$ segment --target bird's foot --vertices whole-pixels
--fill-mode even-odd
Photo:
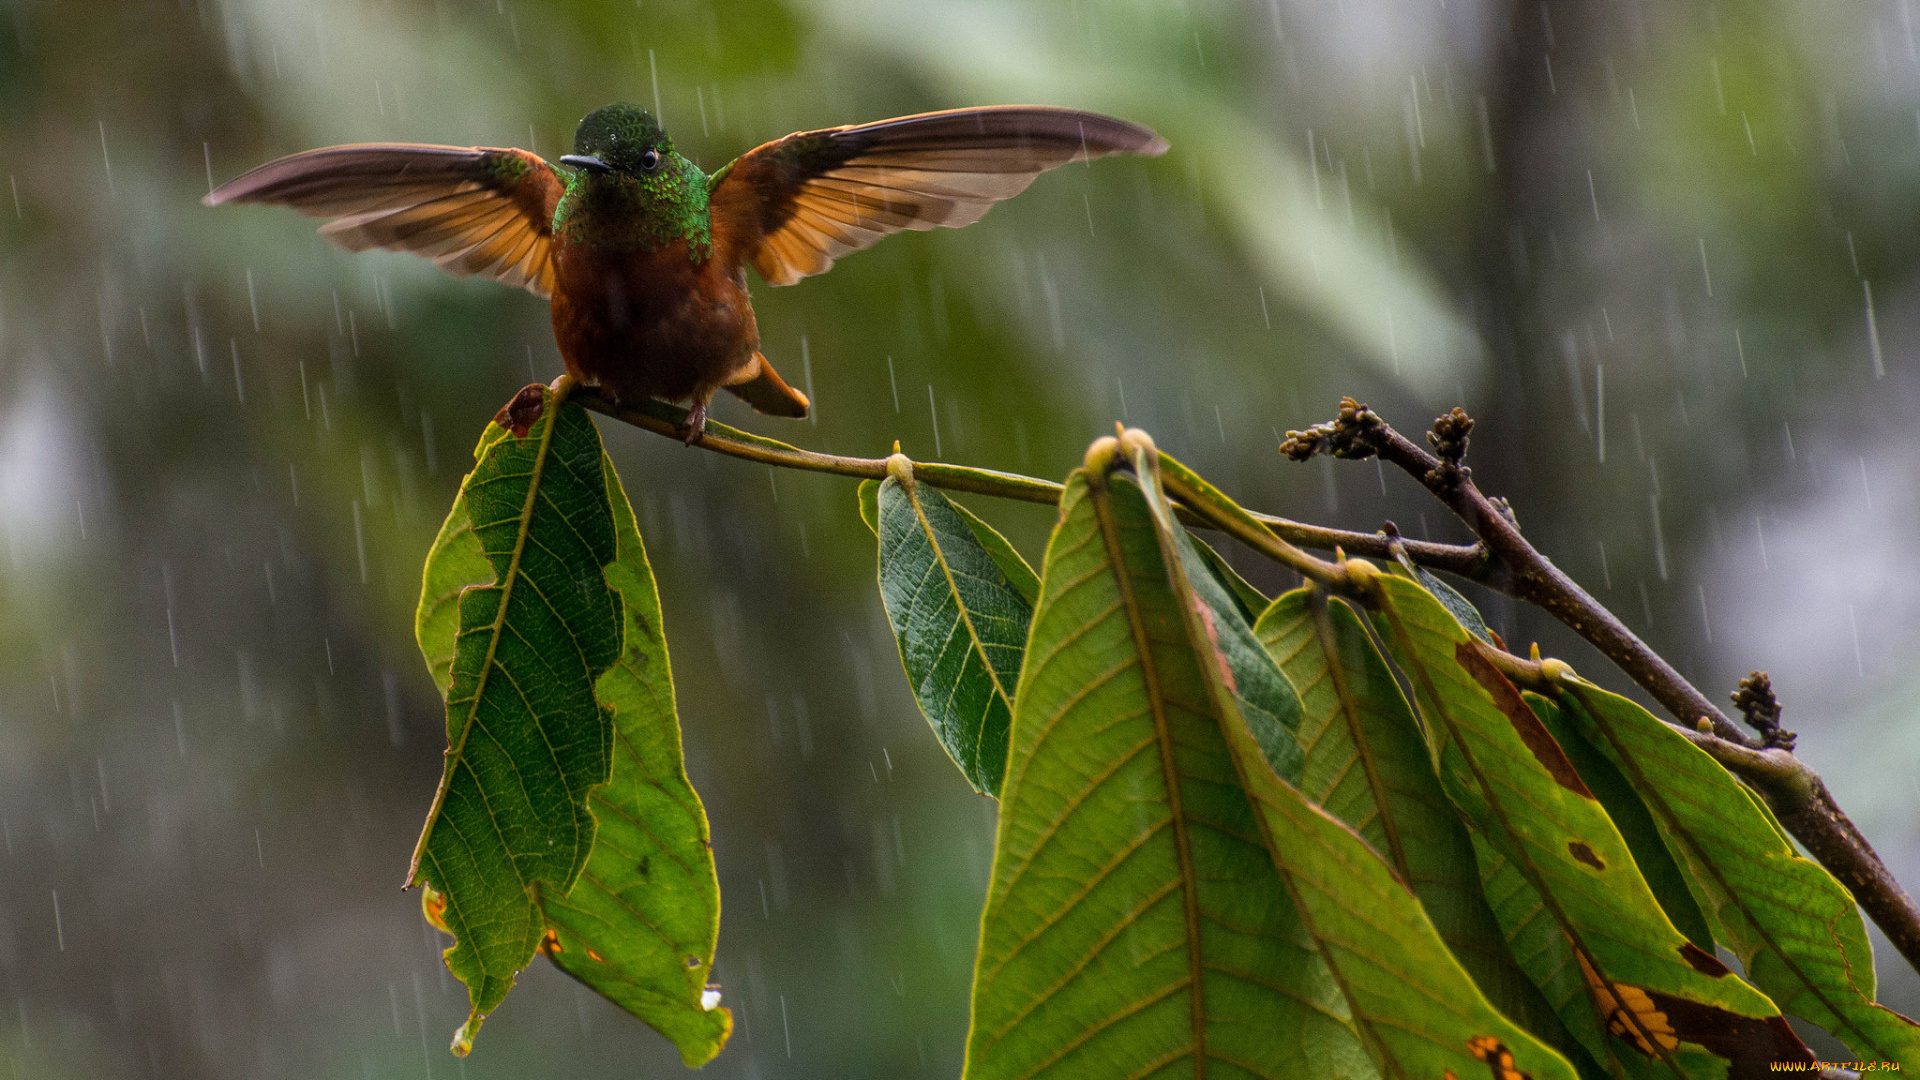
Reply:
[[[691,409],[682,423],[681,434],[686,445],[692,446],[703,436],[707,413],[706,403],[697,403]]]

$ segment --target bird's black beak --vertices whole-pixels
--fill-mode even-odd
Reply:
[[[568,154],[559,158],[560,163],[577,168],[585,169],[595,173],[611,171],[611,166],[596,156]]]

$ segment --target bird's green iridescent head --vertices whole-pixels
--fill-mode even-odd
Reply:
[[[627,104],[613,104],[594,111],[582,120],[576,132],[574,151],[559,161],[578,170],[559,204],[554,223],[555,231],[565,233],[569,241],[597,248],[654,250],[684,239],[695,262],[705,261],[711,250],[707,179],[698,167],[675,151],[673,143],[649,111]]]
[[[611,168],[634,175],[643,175],[655,170],[674,153],[673,143],[648,110],[622,103],[605,106],[587,115],[578,126],[574,142],[574,155],[597,158]]]

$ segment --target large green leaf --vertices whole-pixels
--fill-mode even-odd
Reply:
[[[725,1042],[731,1017],[707,992],[718,921],[718,892],[704,812],[685,775],[657,594],[630,506],[586,416],[573,404],[553,408],[551,396],[543,397],[543,416],[517,441],[507,430],[491,424],[475,451],[479,464],[467,480],[427,558],[415,628],[420,647],[443,698],[450,692],[458,654],[473,638],[460,636],[465,596],[495,583],[498,574],[473,513],[493,505],[486,492],[526,476],[527,450],[543,439],[582,444],[568,459],[568,469],[599,478],[601,498],[579,500],[592,506],[588,531],[610,537],[615,556],[602,573],[605,587],[617,593],[616,660],[600,674],[591,691],[612,713],[610,783],[591,789],[586,802],[599,829],[572,892],[543,883],[532,891],[538,925],[533,938],[552,960],[673,1040],[690,1066],[709,1060]],[[429,879],[423,900],[430,920],[463,941],[448,953],[451,967],[465,942],[451,896]],[[475,1013],[456,1038],[456,1050],[465,1050],[479,1024],[482,987],[474,989]],[[547,543],[546,521],[527,524],[529,542]],[[598,470],[586,469],[589,448],[598,460]],[[524,910],[503,901],[500,905],[517,917]],[[527,951],[509,973],[531,959]]]
[[[1553,1003],[1568,1027],[1602,1061],[1610,1057],[1640,1076],[1709,1077],[1763,1075],[1771,1062],[1813,1060],[1772,1003],[1691,942],[1669,920],[1639,872],[1624,840],[1553,738],[1474,637],[1434,598],[1413,581],[1377,573],[1365,575],[1367,597],[1383,634],[1415,692],[1446,793],[1473,828],[1489,902],[1507,935],[1516,960]],[[1598,1033],[1595,1017],[1611,1034]]]
[[[1797,854],[1743,785],[1685,737],[1632,701],[1598,688],[1562,668],[1557,672],[1563,713],[1626,777],[1651,811],[1654,822],[1695,889],[1716,935],[1737,955],[1751,978],[1788,1012],[1819,1025],[1847,1043],[1859,1058],[1920,1063],[1920,1028],[1908,1018],[1874,1003],[1875,977],[1870,944],[1853,898],[1822,866]]]
[[[1705,917],[1675,859],[1663,841],[1649,808],[1615,765],[1596,748],[1555,702],[1531,691],[1522,696],[1541,719],[1623,837],[1651,891],[1676,928],[1707,953],[1715,953],[1717,945]]]
[[[1353,1022],[1383,1074],[1397,1078],[1448,1076],[1486,1069],[1496,1076],[1575,1077],[1569,1062],[1495,1009],[1448,949],[1407,884],[1352,828],[1319,808],[1276,773],[1251,717],[1240,713],[1245,700],[1235,685],[1240,672],[1225,662],[1198,668],[1215,706],[1242,785],[1255,806],[1263,843],[1307,932],[1349,1003]],[[1158,455],[1143,435],[1127,439],[1164,554],[1183,552],[1181,559],[1168,558],[1177,610],[1185,616],[1189,640],[1204,653],[1210,644],[1224,662],[1216,628],[1217,602],[1203,598],[1214,585],[1206,568],[1183,554],[1193,547],[1158,485]]]
[[[1168,1075],[1338,1078],[1376,1075],[1348,1020],[1348,1010],[1272,867],[1220,726],[1226,715],[1206,680],[1224,662],[1214,649],[1194,640],[1172,583],[1180,562],[1163,555],[1142,489],[1131,473],[1094,469],[1070,478],[1045,561],[1042,589],[1019,682],[991,883],[982,925],[965,1074],[971,1080]]]
[[[469,987],[471,1014],[455,1040],[456,1052],[464,1052],[480,1022],[502,1000],[546,931],[534,898],[540,886],[563,894],[573,886],[593,844],[596,821],[586,805],[587,792],[610,777],[613,719],[595,695],[595,683],[621,654],[622,606],[602,570],[618,556],[598,434],[582,409],[555,406],[551,392],[543,390],[541,411],[520,436],[491,424],[435,553],[456,558],[456,566],[426,568],[419,628],[442,631],[447,620],[431,608],[451,581],[472,577],[472,538],[493,572],[490,582],[464,586],[457,594],[457,631],[447,693],[447,752],[444,771],[409,871],[408,884],[428,886],[456,943],[446,954],[449,969]],[[424,649],[431,669],[438,665],[441,648]]]
[[[1345,602],[1302,587],[1280,596],[1259,619],[1255,632],[1299,692],[1303,713],[1299,736],[1306,760],[1299,793],[1352,828],[1380,854],[1413,892],[1442,939],[1493,1005],[1585,1069],[1595,1068],[1537,988],[1513,960],[1498,923],[1484,898],[1471,840],[1441,788],[1414,713],[1358,615]]]
[[[893,459],[902,464],[877,489],[874,508],[879,541],[878,572],[880,592],[914,696],[941,743],[977,791],[998,795],[1005,767],[1012,703],[1032,613],[1031,601],[1001,566],[1006,557],[1024,567],[1008,544],[980,522],[1005,551],[999,561],[978,536],[975,523],[935,489],[916,483],[904,458]]]
[[[600,828],[585,868],[571,892],[563,896],[541,889],[540,903],[550,932],[541,949],[554,963],[671,1039],[690,1068],[702,1065],[721,1051],[731,1030],[731,1013],[718,1005],[719,991],[708,986],[718,933],[719,890],[704,807],[686,776],[668,654],[656,586],[634,515],[609,460],[604,464],[619,550],[619,559],[605,570],[608,583],[622,595],[625,616],[622,658],[597,683],[598,698],[614,709],[615,738],[610,782],[588,796]]]
[[[963,518],[979,543],[984,547],[1013,587],[1031,604],[1038,602],[1039,578],[1026,561],[1003,535],[963,505],[949,500],[948,505]],[[857,490],[857,499],[862,520],[877,537],[879,530],[878,496],[880,481],[868,479],[861,482]],[[932,468],[924,464],[917,464],[916,468]]]

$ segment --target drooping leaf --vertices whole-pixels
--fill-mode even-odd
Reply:
[[[495,579],[495,572],[475,531],[462,493],[454,503],[425,560],[421,596],[415,616],[416,637],[434,683],[444,701],[450,685],[459,627],[459,599],[467,587],[487,585]],[[496,436],[491,424],[474,455],[479,459]]]
[[[1624,838],[1644,879],[1674,925],[1707,954],[1714,954],[1717,946],[1703,913],[1672,855],[1665,845],[1648,808],[1618,769],[1589,742],[1581,731],[1573,727],[1556,703],[1533,692],[1522,695],[1546,726]]]
[[[949,505],[965,520],[977,539],[990,555],[1014,588],[1031,604],[1038,601],[1039,578],[1030,565],[997,530],[959,503],[949,500]],[[880,482],[871,479],[860,482],[857,493],[862,520],[877,537],[879,530],[878,494]]]
[[[610,782],[590,793],[588,804],[600,825],[592,851],[572,892],[563,895],[541,888],[539,901],[549,931],[541,949],[555,964],[671,1039],[690,1068],[712,1060],[726,1042],[732,1027],[730,1011],[719,1006],[719,988],[709,986],[718,930],[719,890],[705,811],[686,775],[668,653],[657,590],[633,512],[610,460],[603,463],[619,554],[605,572],[608,583],[621,595],[625,614],[624,645],[620,660],[598,679],[598,699],[612,707],[615,733]]]
[[[1188,539],[1212,576],[1233,598],[1243,619],[1251,626],[1270,603],[1270,599],[1256,589],[1241,576],[1214,547],[1189,532]]]
[[[1574,1041],[1538,988],[1514,962],[1499,925],[1484,898],[1471,840],[1440,786],[1416,717],[1360,619],[1345,602],[1303,587],[1281,595],[1260,618],[1255,632],[1299,692],[1303,713],[1299,736],[1306,760],[1299,793],[1358,832],[1410,888],[1443,941],[1492,1004],[1584,1070],[1597,1071],[1586,1050]]]
[[[1390,1076],[1471,1075],[1479,1068],[1499,1077],[1524,1076],[1534,1080],[1570,1080],[1579,1075],[1562,1055],[1496,1010],[1429,922],[1426,910],[1380,857],[1351,830],[1268,771],[1250,765],[1248,787],[1259,806],[1268,845],[1308,932],[1320,945],[1383,1073]],[[1251,747],[1238,742],[1243,760],[1251,760]]]
[[[593,689],[598,702],[612,709],[613,740],[609,782],[590,791],[587,804],[599,826],[583,871],[569,894],[542,884],[536,888],[541,948],[553,961],[674,1041],[690,1066],[709,1060],[725,1042],[731,1021],[726,1009],[708,1007],[706,977],[711,968],[718,917],[718,891],[703,810],[685,775],[657,595],[633,515],[610,462],[599,456],[606,527],[614,537],[615,560],[603,568],[604,583],[618,595],[620,658],[600,675]],[[514,461],[488,461],[489,454],[509,454],[543,436],[543,416],[519,443],[498,426],[490,426],[475,452],[481,462],[462,490],[426,561],[416,627],[419,645],[443,697],[447,696],[459,641],[459,610],[464,589],[492,585],[497,574],[470,512],[469,490],[476,481],[513,473]],[[560,405],[562,429],[552,437],[587,440],[598,454],[598,438],[577,406]],[[423,899],[430,920],[450,934],[450,897],[428,884]],[[542,396],[542,412],[552,412],[550,396]],[[535,543],[548,539],[543,531],[528,534]]]
[[[969,518],[937,490],[915,483],[903,457],[894,459],[904,465],[877,488],[875,509],[878,523],[880,592],[914,696],[939,740],[971,784],[984,794],[998,795],[1005,767],[1011,710],[1032,611],[1030,602],[975,533]],[[1007,556],[1019,557],[1000,539]]]
[[[1354,1025],[1382,1073],[1388,1077],[1445,1076],[1485,1069],[1497,1077],[1574,1078],[1577,1074],[1564,1058],[1503,1016],[1490,1004],[1444,944],[1421,905],[1391,867],[1348,826],[1314,805],[1270,767],[1271,756],[1240,712],[1232,666],[1224,663],[1199,666],[1243,787],[1255,807],[1261,840],[1309,936],[1349,1005]],[[1217,639],[1209,604],[1198,592],[1212,584],[1196,558],[1172,556],[1190,546],[1158,484],[1158,454],[1143,436],[1126,441],[1169,568],[1177,609],[1186,616],[1188,638],[1199,649]]]
[[[1821,866],[1797,853],[1746,788],[1706,753],[1632,701],[1593,686],[1566,671],[1559,683],[1563,715],[1618,767],[1646,803],[1661,834],[1703,902],[1703,910],[1717,937],[1739,958],[1750,978],[1789,1012],[1822,1027],[1846,1043],[1861,1059],[1920,1062],[1920,1025],[1875,1003],[1875,979],[1871,948],[1854,898]]]
[[[464,1053],[481,1021],[504,997],[546,930],[534,899],[536,886],[565,894],[579,874],[593,844],[595,825],[586,794],[609,778],[613,731],[611,713],[595,698],[595,683],[620,655],[622,609],[602,570],[618,556],[598,434],[582,409],[555,405],[552,392],[541,388],[539,413],[519,435],[491,424],[435,550],[451,562],[426,566],[418,627],[431,671],[445,654],[443,597],[448,587],[473,577],[476,541],[492,577],[460,589],[446,707],[449,747],[441,780],[409,870],[408,884],[429,886],[441,921],[458,940],[445,954],[449,969],[469,987],[471,1014],[454,1040],[456,1053]]]
[[[965,1075],[970,1080],[1168,1075],[1361,1078],[1376,1075],[1348,1022],[1346,1007],[1295,914],[1261,843],[1252,808],[1240,787],[1204,671],[1224,664],[1215,650],[1193,640],[1171,581],[1180,564],[1163,556],[1141,488],[1131,473],[1099,471],[1071,476],[1045,559],[1043,586],[1019,683],[994,862],[976,969]]]
[[[1515,959],[1553,1003],[1568,1027],[1597,1057],[1617,1059],[1640,1075],[1707,1077],[1762,1075],[1770,1062],[1814,1060],[1771,1002],[1682,935],[1668,919],[1640,874],[1623,839],[1557,743],[1485,652],[1486,647],[1419,585],[1394,575],[1370,574],[1368,604],[1413,689],[1440,767],[1443,789],[1473,827],[1489,902],[1508,936]],[[1603,1040],[1593,1029],[1597,1015],[1609,1031]],[[1577,976],[1586,994],[1569,991]]]
[[[1234,694],[1239,712],[1276,773],[1291,782],[1299,780],[1304,758],[1297,737],[1302,708],[1296,691],[1253,632],[1251,622],[1243,617],[1239,603],[1228,587],[1215,576],[1202,550],[1205,546],[1183,529],[1172,546],[1188,583],[1187,589],[1205,610],[1200,613],[1210,646],[1225,659],[1229,690]]]
[[[1037,603],[1040,583],[1038,575],[1026,561],[999,532],[959,503],[950,503],[1016,591],[1031,605]]]

